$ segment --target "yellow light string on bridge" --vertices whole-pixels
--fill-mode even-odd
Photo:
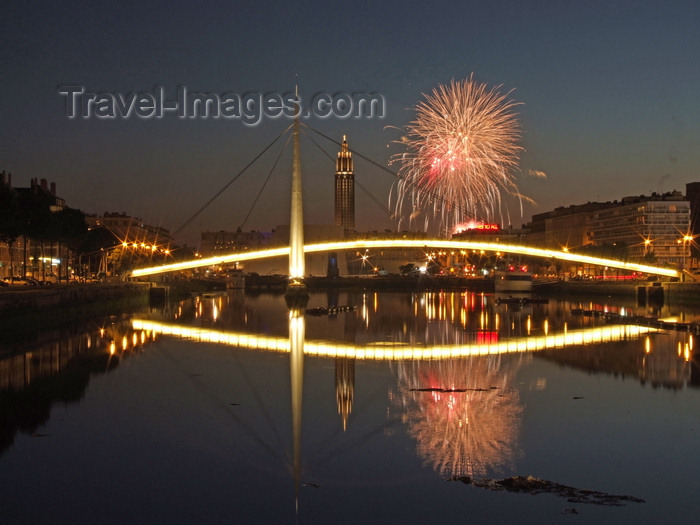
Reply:
[[[679,277],[677,270],[636,263],[576,254],[564,251],[537,248],[526,246],[487,242],[465,241],[447,241],[443,239],[400,239],[398,240],[362,240],[330,242],[304,245],[304,253],[312,253],[339,250],[353,250],[371,248],[418,248],[466,250],[480,250],[496,252],[505,252],[543,258],[549,258],[626,270],[641,273],[671,277]],[[140,277],[203,267],[289,255],[289,246],[271,249],[235,253],[231,254],[132,270],[131,277]]]

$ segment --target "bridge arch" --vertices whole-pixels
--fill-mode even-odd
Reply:
[[[560,250],[543,249],[522,245],[494,242],[462,241],[454,241],[442,239],[381,239],[373,240],[337,241],[304,245],[304,253],[314,253],[339,250],[352,250],[374,248],[414,248],[464,250],[478,250],[508,253],[600,266],[667,277],[679,277],[678,270],[631,262],[583,255]],[[231,253],[231,254],[132,270],[131,277],[140,277],[160,274],[175,271],[198,268],[220,264],[228,264],[272,257],[289,256],[289,246],[271,249]]]

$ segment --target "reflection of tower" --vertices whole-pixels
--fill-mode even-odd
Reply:
[[[341,151],[339,152],[336,164],[335,187],[335,224],[343,227],[345,233],[354,229],[354,173],[352,155],[348,148],[345,135],[344,136]]]
[[[343,430],[347,430],[347,423],[349,415],[351,411],[354,397],[354,386],[355,360],[347,358],[336,358],[335,373],[336,398],[338,411],[341,416],[343,424]]]
[[[354,399],[355,358],[337,358],[335,362],[335,382],[336,400],[337,408],[342,420],[343,430],[347,430],[348,419],[351,412]],[[354,344],[355,330],[355,321],[356,317],[353,312],[349,312],[344,315],[345,320],[344,333],[344,340]],[[328,291],[328,308],[338,307],[339,293]]]

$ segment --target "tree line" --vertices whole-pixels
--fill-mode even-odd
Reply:
[[[53,255],[55,246],[60,254],[62,249],[72,259],[98,252],[117,244],[117,238],[104,228],[89,229],[85,219],[86,215],[81,210],[65,206],[57,211],[52,211],[53,197],[40,188],[24,189],[18,190],[3,182],[0,185],[0,242],[6,245],[9,253],[10,276],[27,277],[27,259],[26,246],[29,239],[35,260],[44,261],[46,252]],[[44,280],[46,269],[43,263],[33,268],[39,271],[39,279]],[[67,263],[64,270],[58,265],[58,279],[67,279]],[[15,249],[18,240],[23,240],[23,247],[18,254]]]

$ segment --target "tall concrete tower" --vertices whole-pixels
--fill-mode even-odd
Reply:
[[[293,129],[293,159],[290,228],[289,283],[284,296],[291,313],[294,309],[304,308],[309,297],[307,288],[304,282],[305,268],[303,211],[302,196],[302,181],[299,138],[299,107],[297,106]],[[299,311],[294,314],[299,316]]]
[[[355,215],[354,198],[354,174],[352,154],[349,150],[345,135],[344,134],[341,150],[338,154],[336,165],[335,186],[335,224],[343,227],[345,233],[355,229],[354,219]]]

